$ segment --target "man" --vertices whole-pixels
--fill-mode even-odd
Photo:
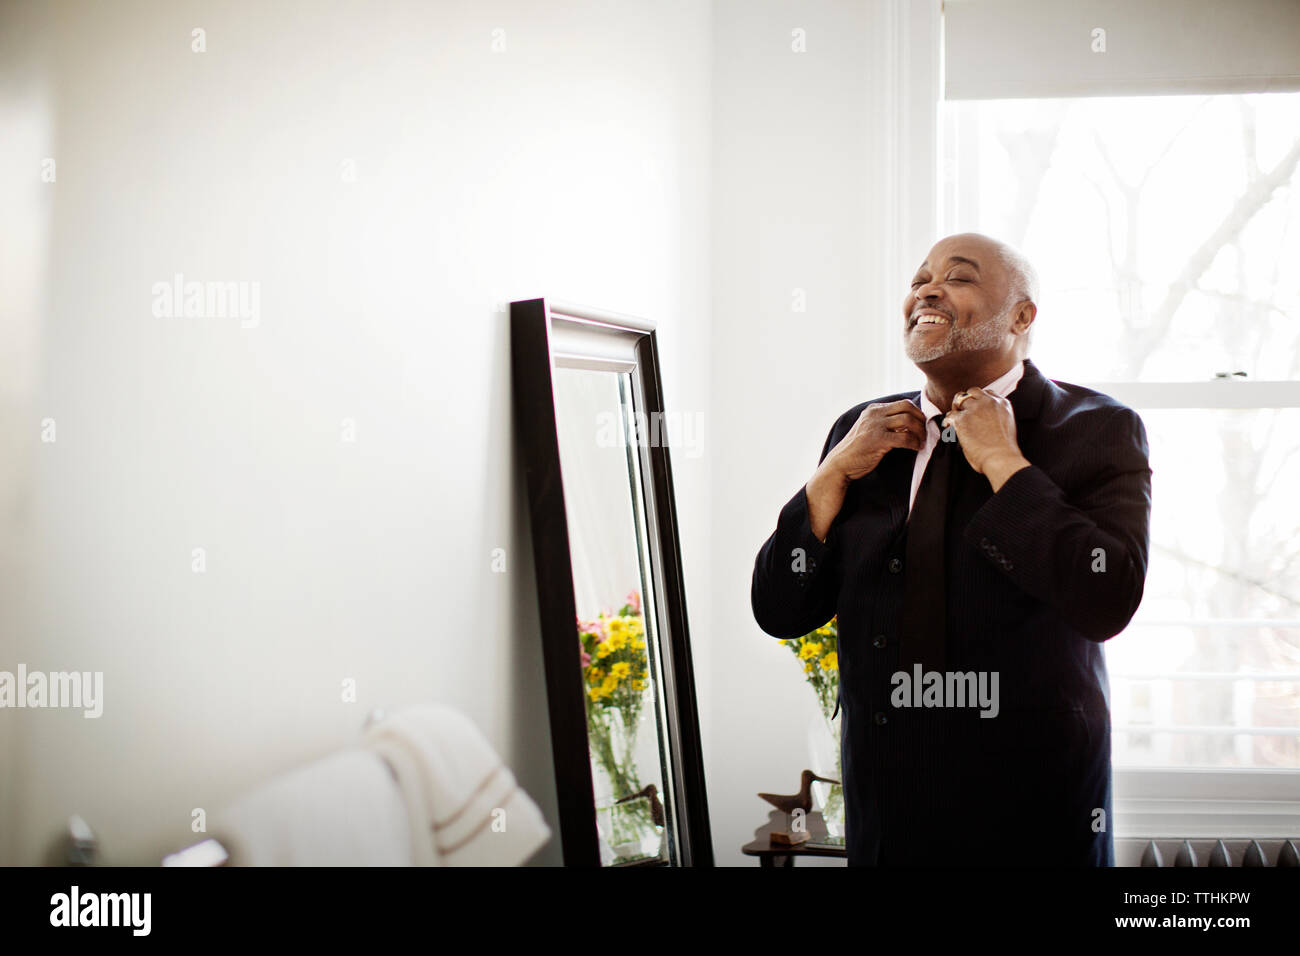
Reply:
[[[917,271],[903,303],[904,350],[925,376],[924,389],[857,405],[837,419],[826,441],[818,469],[786,505],[755,561],[751,597],[754,616],[764,632],[785,639],[802,636],[838,615],[841,740],[849,865],[1113,865],[1108,684],[1102,644],[1127,626],[1142,598],[1149,546],[1150,474],[1145,428],[1136,412],[1102,393],[1046,379],[1026,356],[1037,309],[1035,272],[1015,250],[980,234],[959,234],[938,241]]]

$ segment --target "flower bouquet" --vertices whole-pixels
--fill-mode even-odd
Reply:
[[[655,856],[660,834],[655,821],[657,795],[646,796],[635,762],[636,743],[649,683],[645,625],[639,592],[631,591],[617,614],[600,613],[595,621],[578,621],[589,740],[593,762],[603,773],[613,797],[608,808],[598,807],[598,814],[608,809],[611,846],[638,844],[644,848],[639,856]],[[650,849],[649,838],[653,836],[655,847]]]

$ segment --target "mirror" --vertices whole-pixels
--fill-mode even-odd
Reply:
[[[518,444],[527,478],[565,865],[634,866],[712,865],[699,732],[671,479],[669,446],[653,327],[646,320],[538,298],[512,303],[512,355]]]

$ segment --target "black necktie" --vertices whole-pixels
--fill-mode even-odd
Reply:
[[[942,414],[931,421],[939,421],[941,436],[929,459],[908,520],[906,537],[901,666],[908,667],[917,662],[923,664],[923,671],[944,671],[946,652],[946,602],[945,598],[946,556],[945,533],[953,455],[961,454],[953,448],[957,441],[944,441],[942,435]]]

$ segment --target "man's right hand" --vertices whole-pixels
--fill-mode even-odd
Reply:
[[[885,455],[894,448],[908,448],[919,451],[925,441],[926,420],[923,412],[908,399],[885,404],[875,403],[865,408],[846,436],[833,448],[823,463],[833,462],[832,467],[850,481],[860,478],[874,470]]]
[[[805,487],[809,506],[810,526],[815,536],[824,543],[831,524],[842,506],[850,482],[871,473],[890,450],[897,448],[919,449],[924,445],[926,421],[924,413],[910,401],[900,400],[892,403],[874,403],[865,408],[848,433],[827,455]]]

